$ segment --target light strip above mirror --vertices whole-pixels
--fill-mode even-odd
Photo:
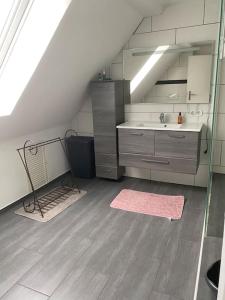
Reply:
[[[141,56],[155,54],[164,54],[164,51],[162,50],[158,50],[159,46],[155,51],[153,50],[144,50],[144,52],[142,48],[142,50],[135,49],[134,51],[136,52],[132,53],[132,56]],[[198,47],[189,47],[187,48],[173,48],[167,49],[166,53],[177,53],[186,52],[197,51],[201,49]],[[162,45],[161,47],[163,47]],[[132,50],[133,52],[133,49]]]

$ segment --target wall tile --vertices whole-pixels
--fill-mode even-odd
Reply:
[[[195,186],[207,187],[208,183],[209,175],[209,170],[207,165],[200,165],[198,171],[196,176],[195,174]]]
[[[203,24],[204,2],[204,0],[195,0],[189,1],[191,0],[187,1],[183,1],[180,3],[174,4],[169,6],[164,10],[162,14],[155,16],[152,17],[152,30],[155,31],[168,29],[175,28],[199,25]]]
[[[174,104],[174,112],[182,112],[183,113],[188,111],[188,105],[186,104]]]
[[[217,108],[219,113],[225,113],[225,85],[220,85],[219,90],[218,106]]]
[[[147,17],[145,18],[144,18],[140,25],[138,27],[135,33],[147,33],[152,31],[151,25],[152,21],[151,22],[151,17]]]
[[[213,170],[216,174],[217,173],[225,174],[225,167],[223,166],[213,166]]]
[[[205,0],[205,8],[204,23],[212,23],[219,22],[219,17],[220,5],[220,1],[218,0]]]
[[[197,26],[193,27],[181,28],[177,29],[176,34],[176,42],[177,44],[182,43],[189,43],[194,42],[205,41],[216,40],[218,28],[218,25],[216,24],[208,24],[210,25]]]
[[[177,119],[178,115],[177,113],[168,113],[170,114],[166,114],[166,122],[173,123],[177,123]]]
[[[223,141],[222,144],[221,161],[221,165],[224,166],[225,166],[225,141]]]
[[[143,34],[134,34],[129,41],[129,48],[148,47],[157,46],[162,45],[175,44],[175,30],[165,30],[167,31],[155,32]]]
[[[160,114],[160,112],[154,113],[132,113],[129,112],[125,113],[125,119],[128,123],[129,120],[130,122],[134,121],[138,121],[149,122],[158,123],[160,122],[159,118]],[[160,111],[165,113],[165,118],[166,122],[172,123],[176,123],[177,121],[177,113],[167,113],[164,111]]]
[[[159,116],[160,118],[160,113],[149,113],[149,118],[150,116],[149,122],[158,123],[160,122]],[[165,116],[166,118],[166,115]]]
[[[219,140],[225,140],[225,114],[218,114],[217,117],[216,133],[216,139]]]
[[[220,83],[221,84],[225,84],[225,58],[222,59],[221,68]]]
[[[201,110],[203,113],[208,114],[210,111],[210,106],[212,105],[206,104],[198,104],[197,110]],[[192,109],[190,104],[190,106],[191,111]]]
[[[201,145],[200,160],[200,164],[203,165],[208,165],[209,163],[210,156],[209,149],[208,149],[207,153],[204,153],[207,148],[207,143],[208,142],[205,139],[201,140]],[[213,164],[216,165],[220,165],[221,149],[221,141],[214,141],[213,152]],[[209,144],[211,142],[209,141],[208,141]]]
[[[184,122],[187,123],[197,123],[199,122],[199,118],[198,116],[194,116],[189,113],[185,113],[183,114],[184,116]]]
[[[125,176],[133,177],[137,178],[146,179],[150,179],[150,170],[148,169],[142,169],[131,167],[126,167],[125,170]]]
[[[148,122],[146,121],[150,122],[151,118],[151,114],[147,112],[145,113],[141,113],[137,112],[139,113],[125,113],[125,120],[128,121],[143,121],[143,122],[145,121]]]
[[[134,104],[126,105],[125,107],[125,111],[128,112],[163,112],[173,112],[173,105],[171,104],[156,104],[150,103],[146,104],[142,103],[144,104]]]
[[[222,144],[222,143],[223,142],[214,140],[213,149],[213,164],[216,165],[220,165],[221,161]]]
[[[194,175],[178,173],[169,172],[165,172],[153,170],[151,170],[151,180],[166,182],[181,184],[188,185],[194,185]]]

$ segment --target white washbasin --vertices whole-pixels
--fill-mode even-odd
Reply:
[[[200,123],[187,123],[183,124],[169,123],[159,123],[145,122],[137,121],[135,122],[129,122],[123,123],[117,126],[117,128],[138,129],[160,130],[165,130],[184,131],[193,131],[200,132],[202,127],[202,124]]]
[[[162,128],[176,129],[180,128],[182,125],[183,124],[169,123],[144,123],[141,122],[136,124],[137,127],[142,127],[154,129],[164,129]]]

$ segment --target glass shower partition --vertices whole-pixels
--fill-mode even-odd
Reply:
[[[220,18],[218,34],[215,45],[214,54],[214,61],[212,79],[210,108],[208,117],[207,136],[209,164],[209,171],[206,204],[203,243],[201,254],[202,265],[200,270],[199,289],[195,299],[203,299],[198,297],[203,292],[199,290],[204,286],[205,286],[207,290],[207,285],[202,284],[209,274],[206,269],[212,270],[211,265],[216,266],[215,262],[221,259],[221,251],[224,223],[225,201],[225,174],[222,174],[225,166],[221,168],[221,155],[222,143],[219,139],[218,135],[219,107],[219,101],[225,101],[225,99],[220,98],[221,68],[222,62],[224,55],[224,4],[225,0],[220,0]],[[218,145],[220,145],[220,153],[219,166],[216,166],[214,158],[215,158],[215,150],[218,149]],[[210,291],[208,286],[209,292],[204,291],[204,295],[209,295]],[[213,247],[209,245],[212,241]],[[202,270],[204,270],[204,274],[202,274]],[[210,283],[209,279],[207,283]]]
[[[217,221],[212,214],[211,209],[215,207],[214,202],[213,203],[215,176],[214,158],[216,147],[217,127],[219,102],[221,70],[222,60],[224,56],[224,4],[224,0],[221,0],[220,5],[220,20],[218,34],[216,41],[214,55],[214,59],[211,92],[211,105],[209,113],[209,119],[207,133],[208,146],[209,160],[209,172],[207,194],[206,201],[205,234],[215,236],[211,232],[211,223]],[[218,190],[214,192],[219,192]],[[224,184],[225,186],[225,179]],[[225,203],[225,197],[224,200]]]

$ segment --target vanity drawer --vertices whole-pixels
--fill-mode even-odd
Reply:
[[[95,152],[99,153],[112,154],[117,154],[117,140],[116,136],[111,136],[95,135],[94,138]]]
[[[177,172],[181,173],[196,174],[197,170],[197,161],[195,160],[188,159],[168,158],[164,158],[144,155],[134,154],[120,154],[119,157],[119,165],[122,166],[136,167],[140,168],[151,169],[166,171]]]
[[[136,153],[143,154],[154,155],[154,137],[155,135],[153,130],[143,130],[127,129],[120,128],[118,129],[119,143],[119,152],[122,153]]]
[[[155,156],[162,157],[174,157],[181,158],[196,159],[197,161],[200,138],[200,134],[198,132],[166,131],[156,131],[155,136]]]
[[[102,166],[96,165],[96,176],[99,177],[111,179],[117,179],[123,175],[122,172],[123,174],[124,169],[120,167],[112,167]]]
[[[117,155],[106,154],[100,153],[95,153],[95,159],[96,165],[108,166],[109,168],[109,166],[113,167],[117,167],[118,164],[117,159]]]

